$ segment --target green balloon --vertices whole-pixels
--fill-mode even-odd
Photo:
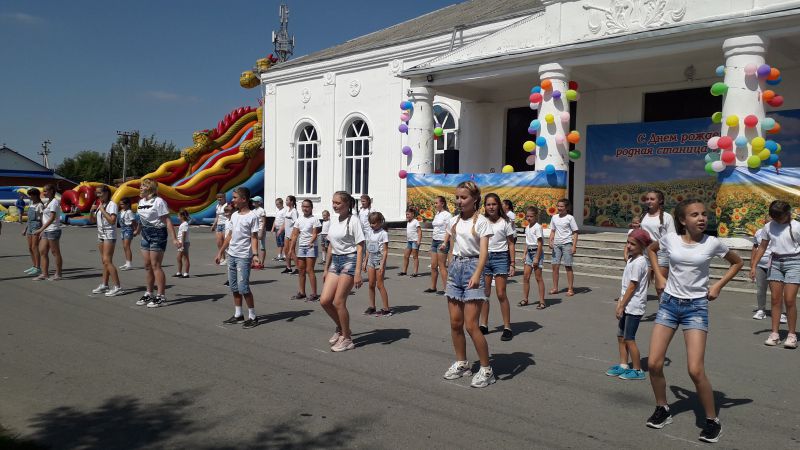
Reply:
[[[569,152],[569,156],[571,159],[576,160],[580,158],[581,156],[581,152],[577,150],[573,150]]]
[[[756,168],[760,167],[762,162],[761,158],[757,155],[752,155],[747,159],[747,163],[748,167],[752,168]]]
[[[713,123],[718,124],[722,122],[722,118],[723,118],[722,112],[715,112],[711,117]]]
[[[568,101],[576,101],[577,99],[577,91],[570,89],[571,90],[567,90],[565,94]]]
[[[779,154],[780,153],[782,149],[781,144],[777,144],[777,148],[774,153],[777,154]]]
[[[710,175],[716,175],[716,172],[713,170],[711,161],[705,165],[705,171]],[[760,160],[759,158],[759,162],[760,164]]]
[[[711,90],[711,94],[714,96],[718,96],[722,95],[726,93],[728,89],[728,87],[725,83],[719,82],[717,82],[712,85]]]

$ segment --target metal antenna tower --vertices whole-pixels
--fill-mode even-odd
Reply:
[[[41,144],[43,151],[37,153],[43,157],[43,165],[48,169],[50,168],[48,155],[51,153],[49,149],[49,145],[53,142],[46,140]]]
[[[288,6],[285,4],[281,4],[279,13],[281,22],[280,28],[278,32],[272,31],[272,41],[274,45],[274,52],[279,62],[285,62],[292,56],[295,44],[295,40],[294,36],[290,37],[288,32],[289,10]]]

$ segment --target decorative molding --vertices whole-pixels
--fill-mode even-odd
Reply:
[[[682,21],[686,13],[686,0],[602,0],[581,6],[589,12],[587,23],[589,31],[593,34],[612,35],[659,28],[663,26],[677,23]],[[604,6],[597,4],[601,2]]]
[[[311,97],[311,92],[310,88],[306,87],[302,89],[301,94],[301,100],[303,103],[307,103],[310,101]]]
[[[336,75],[332,72],[326,72],[323,76],[323,84],[327,86],[330,85],[335,85],[336,79]]]
[[[351,97],[355,97],[358,96],[361,90],[361,85],[360,81],[356,79],[352,79],[349,84],[349,93]]]
[[[266,95],[275,95],[276,91],[276,86],[274,83],[270,83],[266,85],[265,91]]]
[[[403,65],[403,61],[399,59],[393,59],[389,64],[389,69],[391,73],[391,74],[396,75],[401,71]]]

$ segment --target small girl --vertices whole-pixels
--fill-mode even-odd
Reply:
[[[646,378],[641,366],[641,357],[635,338],[640,322],[646,310],[647,292],[649,285],[649,269],[644,253],[653,241],[646,231],[638,229],[632,231],[628,236],[626,244],[626,253],[629,257],[623,274],[621,288],[621,296],[617,299],[615,316],[618,321],[617,335],[620,363],[608,369],[605,375],[617,377],[624,380],[642,380]],[[630,356],[631,365],[627,364]]]
[[[450,244],[446,239],[446,229],[452,215],[447,208],[447,202],[444,196],[437,196],[435,203],[436,213],[432,221],[432,237],[430,257],[431,259],[431,287],[423,291],[426,293],[435,293],[438,295],[444,295],[444,288],[446,287],[447,273],[447,256]],[[441,277],[442,287],[441,291],[437,290],[437,282],[439,277]]]
[[[539,310],[546,308],[545,293],[545,287],[542,275],[542,269],[544,260],[543,231],[541,226],[538,222],[539,209],[534,206],[529,206],[526,211],[526,218],[528,225],[525,229],[526,249],[523,279],[523,289],[524,299],[519,302],[519,306],[527,306],[529,303],[530,279],[534,272],[539,292],[539,302],[537,306]]]
[[[480,330],[483,334],[488,334],[488,319],[490,307],[488,299],[491,295],[491,282],[494,277],[498,299],[504,324],[501,341],[510,341],[513,337],[510,322],[510,307],[506,289],[507,280],[509,276],[513,276],[515,271],[515,252],[514,237],[516,232],[514,227],[501,210],[501,202],[499,196],[494,193],[488,193],[484,199],[485,216],[488,220],[493,234],[489,240],[488,251],[488,259],[483,273],[485,280],[487,301],[481,303]]]
[[[645,202],[648,210],[640,218],[641,228],[648,232],[655,243],[662,237],[668,233],[675,232],[675,223],[672,215],[664,211],[664,193],[659,190],[651,190],[645,194]],[[654,271],[660,271],[665,278],[668,276],[668,269],[669,265],[666,251],[662,249],[658,257],[658,265],[651,266]],[[657,294],[660,296],[661,292],[657,290]]]
[[[778,332],[780,324],[779,313],[781,306],[785,306],[789,332],[784,344],[784,348],[797,349],[796,323],[797,319],[796,299],[800,282],[800,222],[791,218],[791,206],[783,201],[776,200],[770,204],[769,213],[772,220],[765,225],[760,244],[751,262],[750,278],[755,280],[757,264],[768,248],[772,251],[771,262],[767,278],[770,284],[772,315],[771,332],[764,345],[773,346],[780,344],[780,336]]]
[[[190,241],[189,240],[189,227],[190,217],[188,211],[183,209],[179,212],[179,216],[181,223],[178,228],[177,236],[179,243],[176,259],[177,265],[177,271],[174,277],[189,278],[190,263],[189,254]]]
[[[295,300],[306,299],[306,294],[305,287],[306,275],[308,275],[311,287],[312,294],[308,301],[315,301],[319,300],[319,295],[317,295],[317,281],[315,273],[315,266],[318,253],[317,240],[318,234],[322,225],[319,220],[313,214],[313,204],[310,200],[306,199],[302,201],[302,213],[304,214],[295,221],[291,241],[298,243],[297,254],[297,265],[299,273],[298,281],[299,291],[291,299]]]
[[[369,216],[372,212],[372,206],[373,200],[368,194],[363,194],[360,198],[360,205],[358,209],[358,218],[362,228],[365,238],[371,229],[369,220]],[[366,272],[367,266],[367,259],[365,256],[363,263],[362,272]]]
[[[413,258],[414,262],[414,272],[410,277],[417,277],[419,263],[418,254],[422,236],[422,232],[420,224],[416,219],[417,212],[415,208],[409,207],[406,212],[407,227],[406,231],[407,235],[407,246],[404,252],[403,259],[403,271],[397,274],[400,276],[406,276],[409,263],[409,257]]]
[[[559,268],[562,263],[565,267],[568,285],[567,296],[574,296],[574,275],[572,266],[573,262],[573,256],[577,252],[578,232],[578,228],[574,217],[568,213],[570,206],[570,200],[563,198],[557,202],[557,207],[558,215],[551,217],[549,243],[552,250],[552,261],[553,287],[549,294],[555,294],[559,292],[558,286],[559,280]]]
[[[226,237],[232,230],[232,221],[231,223],[232,216],[235,210],[231,205],[226,205],[223,210],[223,213],[226,219],[226,222],[224,226],[224,233]],[[230,285],[229,281],[227,278],[227,276],[223,286],[228,286]]]
[[[388,256],[388,244],[389,240],[387,231],[383,228],[385,221],[384,216],[378,211],[370,213],[370,228],[365,240],[368,254],[367,261],[370,307],[363,313],[366,315],[374,315],[377,317],[387,317],[393,315],[393,311],[389,306],[388,293],[384,284],[385,269]],[[376,286],[382,297],[383,307],[381,310],[376,310],[375,294]]]
[[[459,183],[455,191],[456,203],[460,211],[450,222],[447,233],[451,238],[452,261],[449,266],[447,290],[448,307],[452,339],[457,359],[442,377],[452,380],[473,374],[466,353],[466,341],[464,331],[465,325],[480,359],[480,369],[472,378],[471,387],[482,388],[497,382],[489,362],[489,350],[485,337],[478,327],[478,321],[482,302],[486,301],[485,286],[483,272],[488,256],[489,239],[492,234],[492,228],[486,218],[479,213],[481,196],[479,187],[472,180]]]
[[[40,191],[36,188],[30,188],[27,193],[31,201],[27,211],[27,226],[23,230],[22,235],[26,237],[28,248],[32,262],[32,266],[23,272],[32,276],[38,276],[41,272],[39,261],[39,252],[38,250],[40,235],[34,233],[42,226],[42,219],[43,205]]]
[[[631,222],[629,225],[629,230],[626,232],[629,237],[633,231],[640,229],[641,225],[641,221],[638,216],[634,216],[631,220]],[[626,242],[623,252],[624,256],[624,260],[627,262],[629,258],[628,251],[628,247]]]
[[[662,291],[654,327],[652,332],[648,360],[650,379],[656,402],[655,412],[647,419],[647,426],[659,429],[672,422],[667,401],[666,384],[663,369],[666,351],[679,325],[683,328],[689,373],[706,416],[705,425],[699,439],[705,442],[717,442],[721,433],[721,426],[716,414],[712,387],[706,375],[704,363],[708,330],[708,303],[718,298],[723,287],[736,276],[743,264],[741,258],[715,237],[704,234],[707,224],[707,214],[705,206],[700,200],[691,199],[680,202],[675,209],[675,233],[667,233],[658,241],[653,242],[647,250],[652,267],[658,267],[658,252],[664,249],[668,258],[669,278],[665,277],[661,271],[655,271],[656,289]],[[730,267],[722,278],[708,288],[711,259],[721,257],[729,262]]]
[[[96,223],[98,235],[98,251],[101,256],[101,262],[103,266],[102,283],[91,292],[96,294],[105,293],[105,296],[110,297],[122,294],[119,276],[116,268],[113,264],[113,257],[116,241],[116,228],[118,209],[116,203],[111,200],[111,189],[106,185],[100,185],[94,190],[98,201],[91,207],[89,220]],[[114,285],[108,285],[109,277]]]
[[[225,192],[218,192],[216,195],[217,203],[215,206],[215,218],[210,230],[215,233],[215,238],[218,251],[222,248],[226,234],[225,231],[227,220],[224,215],[224,211],[227,204]],[[219,264],[224,265],[226,260],[222,259]]]
[[[330,214],[328,210],[323,210],[322,215],[322,226],[320,234],[321,238],[322,248],[322,262],[324,265],[326,261],[326,257],[329,245],[328,236],[327,238],[330,225]]]
[[[756,320],[762,320],[767,317],[766,308],[766,300],[767,290],[769,283],[767,279],[770,265],[772,250],[768,245],[766,250],[756,265],[756,274],[755,278],[756,290],[757,309],[752,318]],[[766,231],[764,226],[754,233],[753,243],[753,247],[751,251],[751,262],[755,260],[756,252],[761,242]],[[787,323],[787,318],[785,313],[780,313],[780,323],[784,324]],[[767,213],[765,220],[765,224],[770,222],[771,219]]]
[[[125,256],[125,264],[119,266],[119,270],[130,270],[132,266],[132,255],[131,244],[133,237],[135,234],[135,228],[139,222],[135,220],[135,216],[131,209],[131,202],[129,198],[123,198],[120,202],[120,210],[121,210],[119,222],[121,229],[121,233],[123,248]]]
[[[60,246],[60,239],[62,234],[60,201],[56,197],[56,189],[54,184],[46,184],[43,189],[43,197],[48,200],[42,204],[42,219],[40,228],[33,232],[39,237],[39,261],[41,269],[38,276],[33,278],[34,281],[40,281],[44,280],[57,281],[62,279],[63,259]],[[48,279],[49,271],[49,253],[53,254],[55,265],[55,272],[53,276]]]
[[[275,201],[276,213],[275,219],[273,223],[272,231],[275,235],[277,251],[277,255],[273,259],[273,261],[281,261],[285,260],[284,250],[285,240],[285,233],[283,230],[287,208],[284,207],[283,199],[278,197]]]
[[[145,305],[149,308],[156,308],[164,305],[166,301],[165,293],[166,285],[166,279],[162,264],[168,237],[172,237],[173,243],[177,248],[179,244],[166,202],[158,195],[159,183],[151,178],[146,178],[141,181],[140,188],[140,197],[137,210],[140,224],[137,230],[142,236],[140,245],[141,254],[144,262],[146,287],[145,294],[135,303],[140,306]]]
[[[513,225],[515,224],[516,216],[514,210],[514,206],[512,201],[508,199],[504,199],[502,202],[502,209],[503,213],[507,218],[509,222]]]
[[[292,235],[295,221],[298,219],[299,215],[296,208],[296,198],[293,194],[286,197],[286,209],[284,219],[284,223],[280,233],[286,236],[284,249],[286,254],[285,260],[286,268],[280,273],[297,274],[300,272],[296,269],[292,270],[292,265],[296,258],[295,249],[296,242],[292,239]]]

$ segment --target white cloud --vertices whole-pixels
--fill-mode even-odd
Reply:
[[[26,13],[20,12],[9,12],[5,13],[0,13],[0,20],[7,22],[12,22],[20,24],[31,25],[35,25],[40,24],[46,22],[43,18],[31,15]]]
[[[145,92],[144,95],[146,98],[164,102],[186,102],[195,103],[199,101],[199,98],[195,96],[185,96],[177,93],[165,91],[155,90]]]
[[[605,180],[609,178],[608,176],[608,172],[591,172],[587,174],[588,178],[592,180]]]

